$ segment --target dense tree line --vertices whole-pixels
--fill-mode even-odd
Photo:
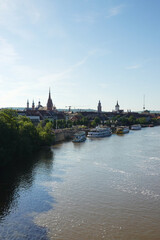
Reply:
[[[72,128],[74,126],[81,125],[88,126],[90,122],[89,121],[86,117],[82,117],[81,119],[75,120],[74,121],[62,119],[56,120],[51,121],[53,129],[57,129]],[[47,123],[50,121],[47,119],[43,122]]]
[[[13,161],[20,159],[22,160],[30,155],[34,152],[38,150],[41,146],[49,146],[53,143],[54,139],[54,134],[52,130],[52,124],[49,122],[44,125],[40,123],[36,128],[29,118],[22,116],[18,116],[16,111],[12,110],[5,109],[0,111],[0,166],[3,166],[8,164],[12,162]]]
[[[50,123],[52,123],[52,128],[55,129],[59,129],[70,128],[76,126],[81,126],[89,128],[95,127],[101,124],[111,126],[113,125],[118,126],[120,125],[125,126],[130,126],[134,124],[140,124],[146,126],[150,124],[159,125],[160,125],[160,120],[159,120],[155,118],[141,117],[137,117],[137,118],[133,115],[128,116],[124,115],[117,115],[108,119],[108,120],[103,120],[99,117],[98,116],[93,118],[92,120],[87,117],[84,117],[80,112],[74,120],[66,120],[64,119],[54,120]],[[50,121],[47,119],[44,121],[46,123]],[[107,119],[107,115],[106,118]]]
[[[99,117],[95,117],[93,120],[89,120],[88,118],[83,116],[80,114],[79,113],[79,118],[73,121],[69,120],[54,120],[52,123],[52,125],[53,129],[57,129],[70,128],[74,126],[81,126],[90,127],[94,127],[101,123],[101,121]],[[49,120],[45,120],[45,122],[49,122]]]
[[[132,115],[128,117],[129,116],[122,116],[118,115],[114,117],[113,117],[109,120],[107,122],[108,125],[113,125],[111,124],[119,125],[123,125],[123,126],[125,125],[130,126],[134,124],[148,125],[149,124],[159,125],[159,121],[155,118],[146,119],[148,118],[146,117],[142,117],[136,118],[133,116]]]

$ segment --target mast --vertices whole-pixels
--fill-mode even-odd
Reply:
[[[143,97],[143,111],[145,111],[145,94]]]

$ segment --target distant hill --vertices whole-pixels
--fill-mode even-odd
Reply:
[[[71,112],[94,112],[95,111],[96,113],[96,110],[94,109],[71,109]],[[59,111],[63,111],[68,112],[68,110],[64,109],[56,109]]]
[[[71,112],[95,112],[98,110],[92,109],[71,109]],[[18,110],[22,111],[26,109],[27,108],[19,107],[8,107],[5,109],[11,109]],[[152,112],[153,114],[156,113],[160,113],[160,110],[149,110],[151,114]],[[56,109],[59,111],[68,112],[68,109],[64,108],[66,109]],[[142,111],[137,111],[138,113],[142,113]],[[3,109],[2,107],[1,109]]]
[[[95,109],[71,109],[71,112],[85,112],[83,111],[90,112],[95,112],[93,111],[97,112],[96,111]],[[19,107],[8,107],[4,109],[10,109],[22,111],[26,109],[27,108]],[[65,107],[65,109],[56,109],[59,111],[69,112],[68,111]]]

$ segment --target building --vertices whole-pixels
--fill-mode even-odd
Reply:
[[[36,109],[35,108],[35,104],[33,99],[32,106],[32,110]]]
[[[49,95],[47,103],[47,110],[52,111],[53,109],[53,103],[51,98],[50,89],[49,90]]]
[[[97,109],[98,113],[101,113],[102,112],[102,108],[100,100],[99,101]]]
[[[42,120],[47,120],[52,121],[62,119],[66,119],[66,117],[64,113],[62,112],[58,112],[56,109],[55,104],[54,106],[52,100],[50,90],[49,88],[49,94],[47,104],[47,106],[42,106],[40,101],[39,99],[38,104],[35,108],[35,105],[34,100],[33,100],[31,108],[29,106],[29,100],[27,100],[27,108],[23,111],[19,111],[18,114],[21,115],[26,116],[31,119],[31,121],[35,123],[35,124],[41,121]]]
[[[115,111],[118,112],[119,112],[120,108],[119,103],[118,105],[118,101],[117,99],[117,104],[115,106]]]
[[[27,109],[29,109],[29,100],[27,100]]]
[[[48,106],[44,107],[42,106],[40,101],[39,99],[38,104],[39,105],[35,106],[35,103],[33,99],[31,109],[29,106],[29,100],[27,100],[27,108],[22,112],[17,113],[20,115],[28,116],[27,117],[31,119],[32,122],[37,123],[41,120],[43,120],[47,118],[51,118],[49,117],[53,118],[54,120],[55,116],[53,117],[53,114],[49,114],[50,110],[46,110],[49,109],[53,109],[53,105],[51,97],[50,90],[49,91],[49,95],[47,105]]]
[[[32,107],[30,109],[29,104],[29,100],[27,100],[27,105],[26,110],[39,110],[52,111],[56,111],[56,109],[55,104],[54,106],[52,100],[50,90],[49,88],[49,94],[48,98],[47,105],[43,107],[41,104],[40,100],[39,99],[38,104],[35,108],[35,104],[33,99],[32,103]]]
[[[115,110],[112,111],[118,113],[123,113],[125,111],[120,109],[120,104],[119,106],[118,101],[117,99],[117,104],[115,106]]]

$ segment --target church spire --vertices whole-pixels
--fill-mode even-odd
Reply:
[[[115,111],[118,112],[119,112],[120,108],[119,103],[118,105],[118,101],[117,99],[117,104],[115,106]]]
[[[118,100],[117,101],[117,105],[115,106],[119,107]]]
[[[49,99],[51,99],[50,87],[49,90]]]
[[[53,111],[53,103],[51,98],[50,87],[49,89],[49,95],[47,105],[47,110],[51,111],[52,109]]]
[[[32,110],[36,109],[35,108],[35,104],[33,99],[32,106]]]
[[[29,100],[27,100],[27,109],[29,109]]]

